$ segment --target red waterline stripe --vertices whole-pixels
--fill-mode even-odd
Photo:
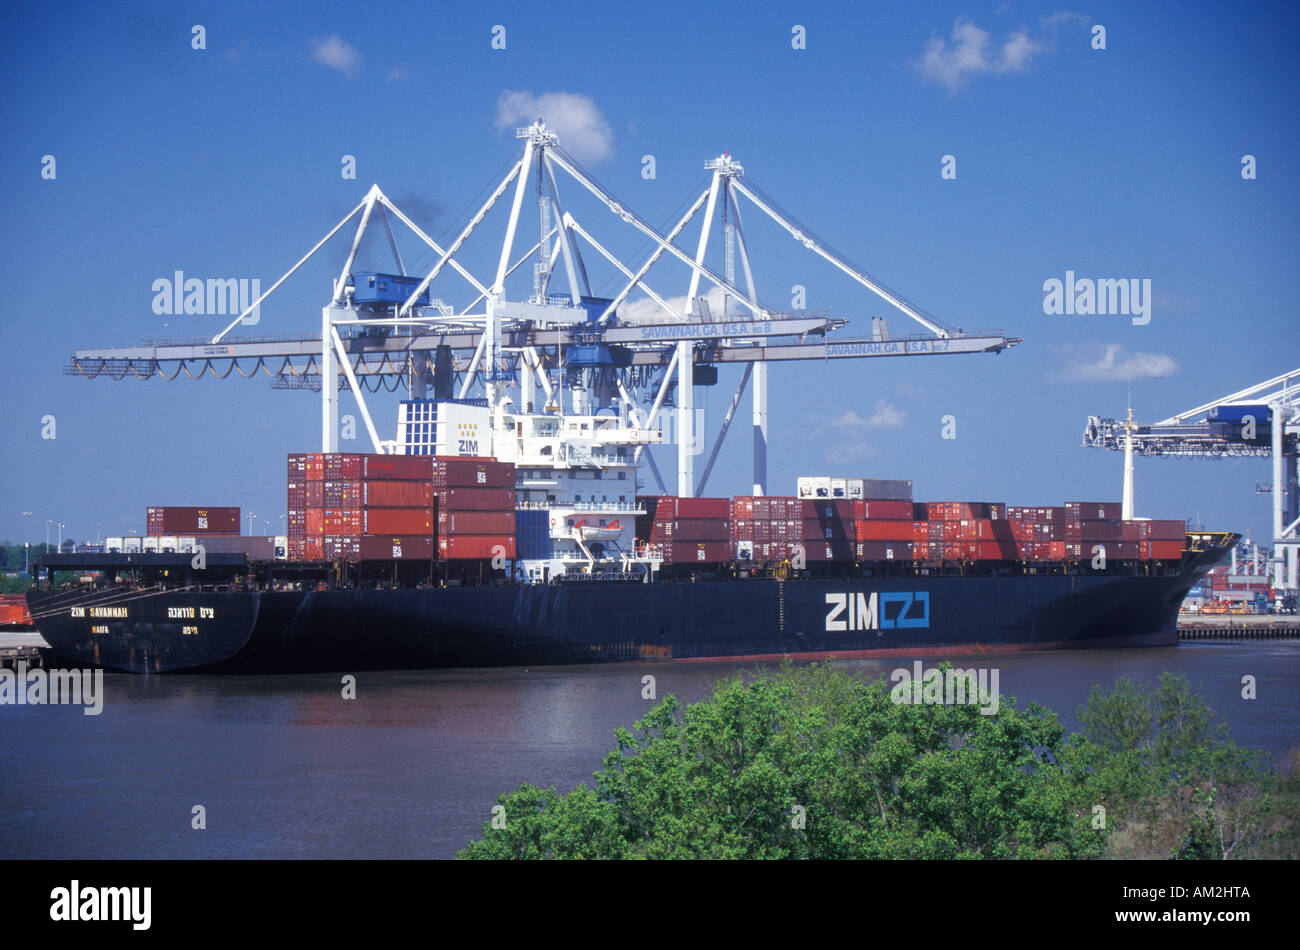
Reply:
[[[1120,637],[1073,641],[1049,641],[1021,644],[996,644],[970,643],[936,647],[885,648],[777,653],[695,657],[671,657],[666,659],[687,663],[694,662],[780,661],[787,658],[804,660],[847,659],[878,657],[895,657],[997,654],[1075,649],[1094,649],[1112,647],[1175,646],[1179,642],[1164,635],[1142,635],[1130,637]]]

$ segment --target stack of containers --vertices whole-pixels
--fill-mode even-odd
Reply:
[[[913,527],[917,534],[925,533],[928,543],[928,557],[933,560],[1015,560],[1020,554],[1011,524],[1007,518],[1007,505],[1000,503],[978,502],[932,502],[925,505],[926,520],[924,530],[918,524]]]
[[[781,496],[737,496],[731,500],[730,509],[731,540],[737,560],[759,563],[776,563],[790,559],[794,555],[796,545],[804,547],[803,501],[797,497]]]
[[[637,517],[637,538],[645,543],[668,564],[681,563],[722,563],[732,559],[731,530],[731,500],[724,497],[691,498],[675,496],[640,496],[637,500],[646,513]]]
[[[1135,559],[1138,555],[1137,541],[1125,541],[1121,518],[1122,506],[1118,503],[1094,502],[1066,502],[1064,506],[1064,538],[1065,558],[1090,559],[1095,555],[1094,547],[1104,548],[1107,559]]]
[[[857,559],[862,561],[909,560],[927,555],[929,550],[918,552],[917,534],[914,517],[914,503],[909,499],[881,498],[853,502],[854,534],[855,538],[854,553]]]
[[[802,503],[803,539],[807,562],[828,561],[851,561],[855,555],[855,515],[867,503],[859,499],[810,500],[805,498]]]
[[[499,554],[512,560],[517,556],[515,494],[516,477],[514,464],[487,457],[461,456],[432,459],[432,481],[437,501],[437,535],[439,556],[451,560],[477,560],[494,558]]]
[[[1138,557],[1142,559],[1180,559],[1186,544],[1186,530],[1184,522],[1175,520],[1151,520],[1137,522],[1138,532]]]
[[[289,557],[304,559],[385,560],[434,558],[434,499],[432,481],[432,458],[425,456],[384,455],[355,453],[307,453],[288,456],[288,521]]]

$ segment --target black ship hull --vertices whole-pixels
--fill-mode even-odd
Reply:
[[[139,673],[199,670],[218,672],[297,672],[557,664],[654,659],[710,659],[941,654],[1176,644],[1178,609],[1188,590],[1225,552],[1216,549],[1187,557],[1178,571],[1154,575],[1075,574],[703,580],[647,583],[602,581],[573,584],[291,591],[262,591],[34,592],[27,596],[40,633],[57,652],[80,662]]]

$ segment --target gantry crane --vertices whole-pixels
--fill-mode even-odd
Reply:
[[[1147,426],[1131,422],[1131,409],[1128,421],[1090,416],[1083,434],[1083,446],[1126,451],[1126,463],[1124,492],[1126,505],[1132,505],[1132,455],[1215,459],[1229,457],[1272,457],[1273,587],[1281,596],[1297,595],[1300,552],[1300,498],[1297,491],[1297,462],[1300,457],[1300,368],[1298,368]]]
[[[999,352],[1021,341],[997,331],[967,333],[941,322],[874,278],[816,236],[744,176],[742,165],[725,153],[705,164],[711,180],[666,235],[657,231],[600,185],[558,143],[556,134],[541,121],[517,131],[523,154],[445,249],[398,208],[377,185],[302,258],[211,340],[149,340],[136,347],[76,350],[65,372],[86,377],[163,378],[268,374],[277,388],[319,388],[322,395],[322,450],[337,450],[339,388],[353,391],[375,451],[393,450],[393,442],[379,438],[363,392],[406,387],[419,399],[431,383],[435,396],[466,396],[480,384],[491,405],[505,388],[518,389],[517,405],[532,405],[540,385],[546,406],[554,406],[567,386],[576,407],[599,408],[621,398],[636,424],[651,429],[674,393],[678,444],[677,493],[686,496],[702,491],[751,376],[753,380],[754,492],[766,493],[768,363],[788,361]],[[739,197],[745,198],[799,242],[918,324],[924,332],[895,336],[884,319],[874,319],[870,337],[839,335],[849,321],[819,312],[783,312],[760,303],[741,220]],[[319,335],[256,337],[230,335],[244,320],[358,215],[351,249],[322,311]],[[634,268],[613,254],[561,203],[557,168],[650,242],[652,252]],[[376,219],[381,224],[405,298],[381,310],[359,303],[353,268],[363,237]],[[697,485],[693,457],[703,450],[694,428],[694,386],[715,383],[718,364],[741,363],[745,368]],[[510,213],[493,276],[481,280],[456,257],[513,183]],[[650,287],[646,275],[664,257],[675,258],[691,270],[684,309]],[[388,215],[409,229],[437,258],[418,281],[408,276]],[[609,299],[593,295],[582,244],[613,268],[623,284]],[[529,183],[536,183],[538,241],[516,259],[516,236]],[[457,308],[431,296],[431,285],[452,270],[475,296]],[[635,290],[652,300],[660,315],[655,321],[630,323],[620,319],[620,310]],[[723,274],[705,264],[715,213],[722,207]],[[535,255],[532,294],[507,295],[506,282]],[[704,211],[694,255],[675,245],[702,207]],[[699,291],[704,280],[724,294],[723,312],[715,316]],[[549,286],[560,268],[567,288],[556,295]],[[734,271],[737,251],[745,281],[738,287]],[[646,456],[657,484],[667,490],[651,456]]]

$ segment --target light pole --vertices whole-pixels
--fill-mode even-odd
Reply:
[[[28,558],[30,543],[29,544],[30,534],[30,521],[31,511],[23,511],[22,514],[25,519],[24,537],[25,557],[25,563],[24,574],[29,574]]]
[[[252,536],[252,529],[254,520],[256,516],[254,512],[250,512],[246,515],[249,520],[249,535]]]
[[[67,526],[63,523],[58,523],[59,554],[61,551],[61,541],[62,529]]]
[[[25,541],[24,545],[25,549],[25,561],[24,574],[30,576],[29,561],[29,553],[30,543]]]
[[[48,553],[48,538],[50,527],[53,523],[52,519],[46,519],[46,526],[45,545],[46,553]]]

